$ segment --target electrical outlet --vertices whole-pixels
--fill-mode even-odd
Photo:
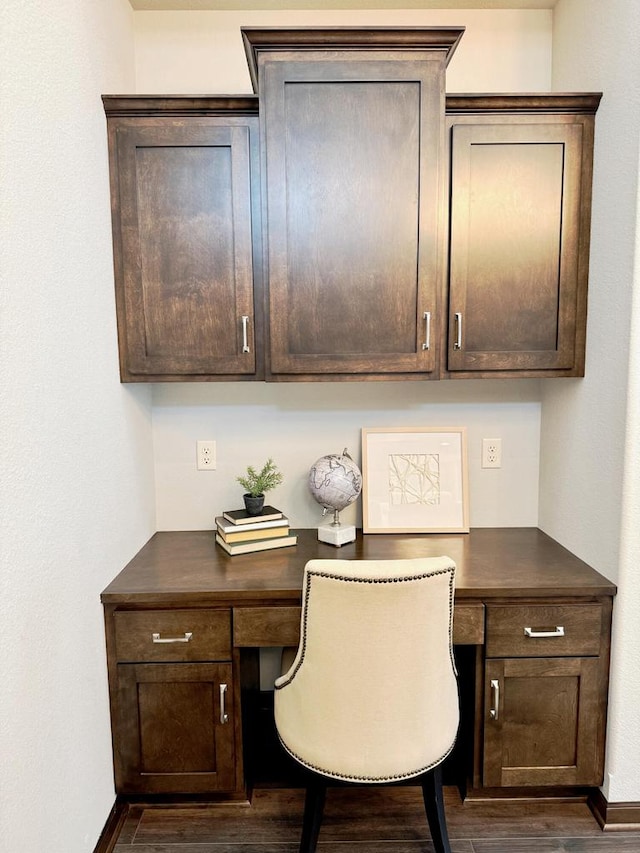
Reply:
[[[214,470],[216,467],[216,442],[212,440],[199,440],[197,443],[197,470]]]
[[[501,468],[502,447],[500,438],[490,439],[486,438],[482,440],[482,468]]]

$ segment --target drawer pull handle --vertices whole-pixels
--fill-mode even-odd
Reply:
[[[524,635],[531,638],[544,638],[561,637],[565,636],[565,631],[563,626],[558,626],[553,630],[546,631],[542,630],[536,630],[530,627],[524,627]]]
[[[225,704],[227,688],[227,684],[222,682],[219,686],[220,702],[220,723],[224,724],[228,723],[228,714],[226,713]]]
[[[174,643],[187,643],[191,641],[194,632],[185,632],[182,637],[172,637],[162,638],[160,633],[152,633],[152,642],[157,644]]]
[[[423,317],[425,321],[425,340],[422,346],[422,350],[429,350],[430,348],[431,317],[431,312],[424,312]]]
[[[243,338],[242,353],[249,353],[250,349],[248,343],[248,329],[249,315],[243,315],[241,319],[242,321],[242,334]]]
[[[490,684],[492,692],[492,706],[489,712],[491,719],[498,720],[500,696],[500,687],[498,679],[491,679]]]
[[[462,350],[462,312],[455,312],[454,315],[455,322],[456,336],[453,348],[456,350]]]

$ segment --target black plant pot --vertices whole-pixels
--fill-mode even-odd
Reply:
[[[253,516],[259,515],[262,511],[264,506],[265,497],[264,495],[254,496],[247,493],[243,495],[246,510],[248,515]]]

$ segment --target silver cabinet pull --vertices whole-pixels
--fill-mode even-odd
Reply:
[[[250,349],[248,343],[248,327],[249,315],[243,315],[241,319],[242,319],[242,328],[243,340],[242,353],[249,353]]]
[[[428,312],[424,312],[423,317],[425,321],[425,341],[422,345],[423,350],[430,350],[430,338],[431,316],[431,312],[426,311]]]
[[[227,684],[222,682],[219,686],[220,706],[220,723],[224,724],[228,723],[228,715],[225,709],[225,702],[226,698]]]
[[[462,349],[462,313],[456,312],[454,315],[455,319],[456,335],[456,339],[454,345],[454,349],[458,350]]]
[[[187,643],[191,641],[194,632],[185,632],[182,637],[172,637],[162,638],[160,633],[152,633],[152,642],[157,644],[170,643]]]
[[[490,709],[490,717],[495,720],[498,720],[500,695],[499,694],[500,687],[498,679],[491,679],[490,684],[492,692],[492,706]]]
[[[531,638],[542,638],[561,637],[565,636],[565,631],[564,626],[557,626],[554,630],[544,631],[545,630],[537,631],[530,627],[524,627],[524,635]]]

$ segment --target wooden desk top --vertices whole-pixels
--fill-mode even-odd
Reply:
[[[217,603],[296,602],[300,600],[303,569],[308,559],[393,559],[447,555],[457,563],[456,601],[498,598],[587,597],[615,595],[616,586],[537,528],[477,528],[466,534],[358,534],[357,540],[340,548],[318,542],[316,529],[298,530],[298,546],[230,557],[215,544],[213,531],[157,532],[101,594],[103,604],[143,606],[181,605],[198,606]]]

